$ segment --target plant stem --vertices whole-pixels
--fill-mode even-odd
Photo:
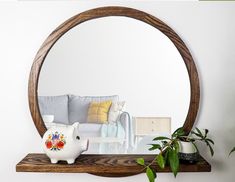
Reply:
[[[144,171],[146,168],[151,166],[154,162],[155,161],[156,161],[158,155],[163,154],[167,147],[171,147],[169,146],[173,143],[174,139],[173,141],[169,141],[163,148],[164,149],[161,149],[159,154],[157,154],[153,160],[140,171]]]

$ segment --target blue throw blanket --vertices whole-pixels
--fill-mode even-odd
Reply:
[[[125,151],[128,150],[129,152],[133,150],[135,146],[134,143],[134,135],[132,123],[132,119],[129,114],[128,112],[123,112],[120,116],[119,120],[116,122],[115,123],[103,124],[101,128],[101,137],[111,137],[121,139],[126,139],[126,141],[125,145],[127,145],[128,146],[123,146],[121,147],[125,149]],[[111,144],[104,143],[100,145],[100,148],[104,153],[110,150],[110,148],[114,147],[115,144],[114,143],[112,147]],[[125,118],[122,117],[127,117],[126,119],[127,125],[126,127],[125,122],[121,121]],[[117,146],[117,143],[116,144]]]
[[[101,137],[113,137],[121,139],[124,139],[125,137],[125,131],[123,127],[119,121],[115,123],[103,124],[102,123],[101,132]]]
[[[108,138],[112,138],[125,139],[125,131],[123,127],[119,121],[115,123],[103,124],[102,123],[101,132],[101,137]],[[118,143],[114,142],[115,143],[107,143],[103,142],[105,143],[100,143],[99,148],[99,152],[102,154],[116,153],[120,153],[122,149],[122,143]]]

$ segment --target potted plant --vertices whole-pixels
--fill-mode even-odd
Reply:
[[[169,165],[175,177],[176,177],[177,174],[179,170],[179,166],[181,161],[183,162],[187,162],[192,163],[197,161],[198,157],[198,149],[195,142],[199,141],[203,142],[209,147],[211,155],[213,156],[214,152],[212,146],[215,143],[210,139],[208,138],[208,134],[209,130],[205,128],[204,132],[203,132],[197,128],[196,129],[191,131],[189,135],[186,135],[183,129],[184,128],[178,128],[171,136],[170,138],[163,136],[159,136],[153,139],[153,142],[157,142],[158,143],[149,144],[152,146],[148,149],[151,151],[153,150],[157,150],[160,152],[156,156],[152,161],[151,163],[147,164],[145,162],[143,158],[138,158],[136,161],[138,164],[144,167],[143,169],[146,170],[146,174],[150,182],[154,182],[156,178],[156,171],[150,166],[154,163],[158,164],[160,168],[164,169],[166,165]]]

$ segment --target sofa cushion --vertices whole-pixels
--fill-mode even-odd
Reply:
[[[108,122],[116,122],[118,120],[121,113],[122,112],[125,110],[125,101],[120,101],[118,102],[113,102],[110,108],[108,116]]]
[[[83,123],[87,121],[87,117],[89,105],[91,101],[100,102],[110,100],[113,102],[118,101],[118,97],[117,95],[107,96],[81,96],[69,95],[69,101],[68,108],[69,106],[69,111],[68,116],[69,114],[69,120],[70,124],[74,123],[75,122]]]
[[[54,115],[54,122],[59,123],[65,124],[69,124],[68,115],[68,95],[63,95],[59,96],[38,96],[38,99],[39,107],[41,115]]]
[[[110,107],[112,103],[113,102],[109,100],[109,101],[98,102],[94,102],[94,101],[90,103],[88,111],[87,122],[92,123],[102,123],[100,124],[107,123],[108,121],[108,114]]]

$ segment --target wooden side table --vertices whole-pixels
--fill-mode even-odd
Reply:
[[[160,134],[171,134],[171,118],[169,117],[133,117],[134,130],[135,142],[136,146],[139,141],[139,140],[145,136],[156,136]]]

